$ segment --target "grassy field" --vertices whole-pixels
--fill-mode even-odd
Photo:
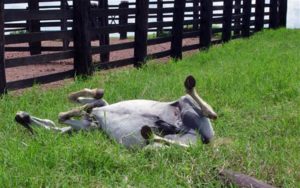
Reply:
[[[190,187],[219,187],[223,184],[217,178],[217,169],[226,168],[250,175],[279,187],[300,187],[300,31],[280,29],[276,31],[267,31],[257,34],[249,39],[235,40],[225,45],[213,47],[207,52],[201,52],[185,58],[181,62],[164,64],[151,63],[140,70],[127,69],[97,74],[88,81],[78,80],[61,88],[43,92],[38,85],[21,96],[6,95],[0,101],[0,187],[111,187],[116,186],[125,187],[129,186],[140,187],[171,187],[175,186]],[[14,115],[19,110],[25,110],[36,116],[56,120],[59,112],[68,110],[76,105],[67,102],[66,96],[70,92],[79,90],[85,87],[100,87],[106,89],[105,99],[111,103],[123,100],[141,98],[165,101],[175,100],[184,95],[183,80],[190,73],[198,79],[198,91],[214,108],[219,115],[219,119],[213,122],[216,134],[215,143],[210,145],[198,145],[188,149],[173,147],[159,151],[145,150],[128,150],[111,141],[102,132],[82,133],[63,136],[40,129],[36,129],[37,134],[32,136],[14,122]]]

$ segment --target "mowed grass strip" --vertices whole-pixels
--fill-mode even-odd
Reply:
[[[150,63],[141,69],[130,69],[100,73],[87,80],[78,80],[62,88],[43,91],[37,86],[25,92],[20,96],[15,96],[11,93],[3,97],[0,102],[0,181],[1,187],[111,187],[115,186],[154,187],[171,187],[175,186],[190,187],[219,187],[223,184],[217,178],[218,169],[226,168],[247,174],[279,187],[300,187],[300,30],[291,30],[281,29],[274,31],[264,31],[248,39],[235,40],[221,46],[216,46],[205,52],[200,52],[185,58],[181,61],[164,64]],[[219,119],[213,122],[216,134],[215,143],[208,145],[199,144],[189,149],[184,149],[176,147],[160,150],[128,150],[108,139],[106,135],[98,131],[87,133],[82,132],[71,135],[62,135],[35,128],[37,134],[33,136],[14,122],[14,114],[21,109],[39,117],[57,120],[57,114],[62,111],[67,111],[76,105],[68,102],[66,97],[68,93],[85,88],[105,88],[105,99],[111,103],[131,99],[149,99],[165,101],[175,100],[184,94],[183,81],[186,76],[190,74],[194,75],[198,82],[197,88],[201,96],[211,104],[219,115]]]

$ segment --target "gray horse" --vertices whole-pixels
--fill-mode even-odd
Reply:
[[[81,107],[65,112],[59,114],[59,122],[68,125],[67,127],[59,128],[50,120],[42,119],[32,116],[25,112],[17,112],[15,120],[33,133],[32,125],[34,124],[45,128],[49,130],[55,130],[63,133],[82,130],[89,130],[100,129],[106,133],[109,137],[128,148],[141,147],[154,144],[167,145],[174,144],[186,147],[197,142],[200,138],[203,143],[207,144],[212,140],[214,133],[212,126],[209,119],[216,119],[217,115],[213,110],[211,106],[206,103],[197,93],[195,89],[196,81],[192,76],[188,76],[185,81],[186,95],[181,97],[177,100],[172,102],[162,102],[147,100],[132,100],[124,101],[109,105],[103,98],[104,91],[100,89],[86,89],[70,94],[69,98],[71,101],[83,104]],[[74,117],[81,117],[80,121],[74,118]]]

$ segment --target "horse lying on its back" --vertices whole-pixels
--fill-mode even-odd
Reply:
[[[113,104],[109,104],[102,98],[104,93],[102,89],[86,89],[73,93],[69,95],[70,100],[83,104],[83,106],[64,113],[59,113],[59,122],[68,125],[67,127],[59,128],[50,120],[42,119],[32,116],[25,112],[18,112],[14,119],[33,133],[32,124],[38,125],[50,130],[55,130],[63,133],[72,131],[101,129],[113,139],[129,148],[136,147],[143,147],[151,143],[170,144],[176,144],[186,147],[190,144],[196,143],[199,138],[205,143],[209,143],[214,136],[214,132],[211,123],[209,119],[216,119],[217,115],[209,105],[198,95],[195,89],[196,81],[192,76],[188,76],[185,81],[186,94],[175,101],[171,102],[162,102],[147,100],[133,100],[123,101]],[[80,121],[72,117],[81,117]],[[153,142],[148,141],[153,140]]]

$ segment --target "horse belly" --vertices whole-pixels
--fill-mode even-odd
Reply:
[[[113,112],[99,110],[93,111],[93,114],[96,118],[99,123],[102,130],[111,138],[128,148],[140,147],[144,147],[146,145],[146,141],[141,135],[141,129],[144,125],[153,126],[154,126],[155,121],[154,123],[151,119],[138,115],[132,114],[121,114]]]
[[[146,145],[146,140],[142,137],[140,132],[142,127],[146,125],[150,127],[156,127],[156,123],[158,120],[162,120],[176,126],[180,120],[180,116],[179,109],[173,107],[168,103],[146,100],[132,100],[130,101],[125,101],[102,107],[93,109],[92,113],[96,118],[104,132],[119,143],[124,145],[127,147],[142,147]]]
[[[103,111],[116,113],[121,114],[126,114],[145,115],[158,116],[162,113],[166,111],[170,111],[171,105],[170,107],[170,103],[153,101],[149,100],[127,100],[129,101],[124,101],[112,104],[107,106],[101,107],[99,109],[95,109],[95,110],[99,110],[101,109]]]

